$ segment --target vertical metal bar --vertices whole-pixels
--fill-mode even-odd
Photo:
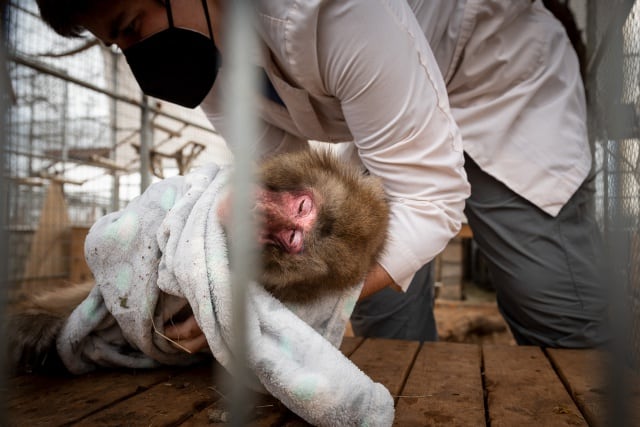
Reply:
[[[147,96],[143,94],[141,112],[140,116],[141,121],[140,130],[140,150],[139,154],[140,160],[140,193],[144,192],[151,182],[150,167],[150,153],[152,140],[150,117],[149,101]]]
[[[603,21],[602,14],[596,9],[604,6],[600,1],[589,0],[590,33],[595,34],[590,40],[596,48],[592,53],[589,70],[592,108],[596,115],[605,119],[597,121],[603,129],[597,129],[596,135],[604,146],[604,185],[605,189],[604,212],[604,227],[609,269],[608,273],[612,339],[608,349],[609,358],[606,373],[608,393],[607,424],[616,427],[629,426],[629,404],[630,390],[627,373],[631,367],[630,334],[631,326],[628,301],[628,283],[626,274],[629,249],[629,236],[625,229],[626,217],[622,204],[624,199],[623,184],[620,178],[624,169],[620,137],[628,124],[620,120],[607,120],[607,113],[614,111],[621,104],[624,81],[623,68],[624,64],[622,27],[635,0],[623,0],[616,3],[604,28],[599,28],[597,24]]]
[[[254,201],[253,181],[251,171],[255,170],[252,152],[257,136],[254,106],[254,99],[256,95],[257,79],[255,66],[251,65],[249,53],[256,50],[255,32],[252,22],[253,11],[250,0],[237,0],[227,3],[229,17],[226,22],[225,44],[223,54],[225,71],[229,86],[229,97],[226,105],[229,122],[229,134],[230,142],[235,148],[235,173],[232,181],[233,197],[232,207],[234,220],[232,226],[230,238],[233,243],[231,250],[232,288],[233,294],[233,331],[234,339],[233,348],[236,362],[233,374],[235,379],[232,397],[232,424],[237,426],[246,425],[246,412],[251,403],[243,392],[249,377],[246,364],[247,344],[246,321],[246,298],[247,286],[254,277],[255,264],[254,245],[255,235],[251,212]]]
[[[116,161],[118,119],[117,117],[118,111],[118,100],[115,98],[111,98],[111,107],[110,111],[111,117],[110,123],[111,133],[111,145],[112,147],[110,156],[112,160]],[[113,212],[118,211],[120,207],[119,202],[119,176],[117,171],[113,169],[112,176],[112,186],[110,206],[110,210]],[[112,68],[111,72],[112,76],[111,89],[114,93],[118,93],[118,63],[119,55],[112,49],[110,53]]]
[[[0,69],[0,120],[3,125],[0,134],[0,200],[5,201],[7,196],[7,190],[5,178],[6,174],[6,158],[5,160],[6,135],[10,134],[6,126],[9,122],[7,116],[8,93],[6,92],[9,82],[4,79],[9,77]],[[4,316],[7,298],[8,282],[8,262],[7,260],[8,250],[7,246],[8,204],[0,203],[0,214],[0,316]],[[0,425],[8,425],[8,418],[6,412],[6,406],[8,391],[6,364],[7,349],[5,344],[1,346],[0,353]],[[3,11],[0,17],[0,66],[6,65],[6,59],[4,37],[4,29],[6,23],[4,13],[4,2],[0,0],[0,10]],[[2,337],[6,336],[5,329],[5,321],[0,322],[0,333]]]
[[[69,98],[69,83],[65,81],[63,83],[63,99],[61,109],[61,137],[62,171],[63,176],[66,172],[67,168],[69,143],[68,138],[68,120]]]
[[[34,153],[35,131],[35,126],[36,104],[39,102],[34,94],[36,93],[35,84],[37,75],[35,72],[29,76],[29,94],[30,98],[29,131],[27,148],[28,158],[28,175],[26,176],[32,177],[34,173],[34,158],[31,153]],[[34,191],[29,191],[24,193],[25,200],[23,205],[26,211],[30,215],[21,215],[25,222],[30,222],[31,218],[30,213],[34,211],[35,199],[34,201],[35,196]]]
[[[34,153],[35,125],[35,109],[37,101],[34,95],[35,91],[35,85],[36,73],[29,75],[29,93],[31,98],[29,104],[29,121],[28,144],[28,148],[27,153]],[[28,176],[33,176],[34,169],[33,164],[33,157],[29,155],[28,164]]]

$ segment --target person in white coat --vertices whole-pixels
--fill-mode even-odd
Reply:
[[[289,1],[256,0],[255,23],[261,49],[254,59],[264,78],[264,92],[258,95],[259,111],[264,127],[254,149],[262,156],[308,147],[308,141],[349,142],[366,171],[381,178],[391,206],[390,235],[385,252],[367,278],[351,322],[360,335],[422,340],[438,339],[433,314],[431,261],[457,233],[466,217],[486,258],[500,308],[518,343],[558,347],[590,347],[607,341],[606,288],[599,236],[592,209],[591,156],[587,138],[584,95],[577,58],[560,23],[536,0],[323,0]],[[139,84],[148,95],[189,107],[201,106],[215,127],[224,135],[222,59],[225,18],[225,0],[109,0],[38,0],[42,16],[58,33],[69,36],[88,30],[106,43],[121,47]],[[168,331],[189,347],[203,345],[196,326],[185,324]]]

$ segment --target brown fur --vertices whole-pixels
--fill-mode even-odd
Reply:
[[[360,282],[372,266],[382,250],[386,238],[389,212],[382,186],[378,180],[340,162],[326,152],[303,151],[279,156],[263,164],[260,172],[262,181],[269,191],[292,191],[311,190],[319,207],[317,221],[312,231],[305,238],[304,252],[297,254],[288,253],[275,246],[267,246],[263,251],[263,270],[260,282],[275,296],[284,301],[309,301],[326,292],[344,289]]]
[[[90,282],[86,282],[44,291],[40,293],[28,295],[21,301],[17,302],[9,309],[7,327],[7,337],[6,348],[8,355],[9,370],[15,373],[37,371],[46,368],[59,368],[55,350],[55,339],[66,318],[70,315],[71,311],[85,299],[94,285]]]

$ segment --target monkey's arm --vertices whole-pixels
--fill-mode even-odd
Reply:
[[[186,349],[193,353],[208,349],[208,344],[205,336],[202,330],[197,323],[196,318],[192,315],[180,323],[172,323],[165,325],[165,335],[178,345],[175,347]]]

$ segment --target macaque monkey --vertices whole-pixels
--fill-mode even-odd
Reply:
[[[261,229],[262,257],[262,272],[259,282],[276,297],[282,300],[307,301],[324,292],[339,290],[359,283],[372,266],[383,247],[386,237],[389,211],[381,185],[374,177],[363,175],[359,170],[348,167],[326,153],[304,152],[287,155],[281,155],[263,163],[260,176],[263,188],[257,204],[266,214],[266,221]]]
[[[389,211],[381,184],[377,179],[362,173],[359,169],[343,164],[326,152],[303,151],[276,156],[263,162],[259,169],[260,187],[257,192],[255,209],[258,228],[258,241],[261,252],[262,268],[258,281],[273,295],[282,301],[309,302],[326,292],[343,290],[361,282],[382,251],[387,234]],[[62,325],[73,309],[84,300],[91,288],[92,284],[78,284],[65,289],[28,296],[27,300],[12,307],[8,325],[10,358],[16,366],[28,364],[36,369],[47,353],[55,359],[55,338]],[[226,209],[219,209],[221,223],[228,222]]]

